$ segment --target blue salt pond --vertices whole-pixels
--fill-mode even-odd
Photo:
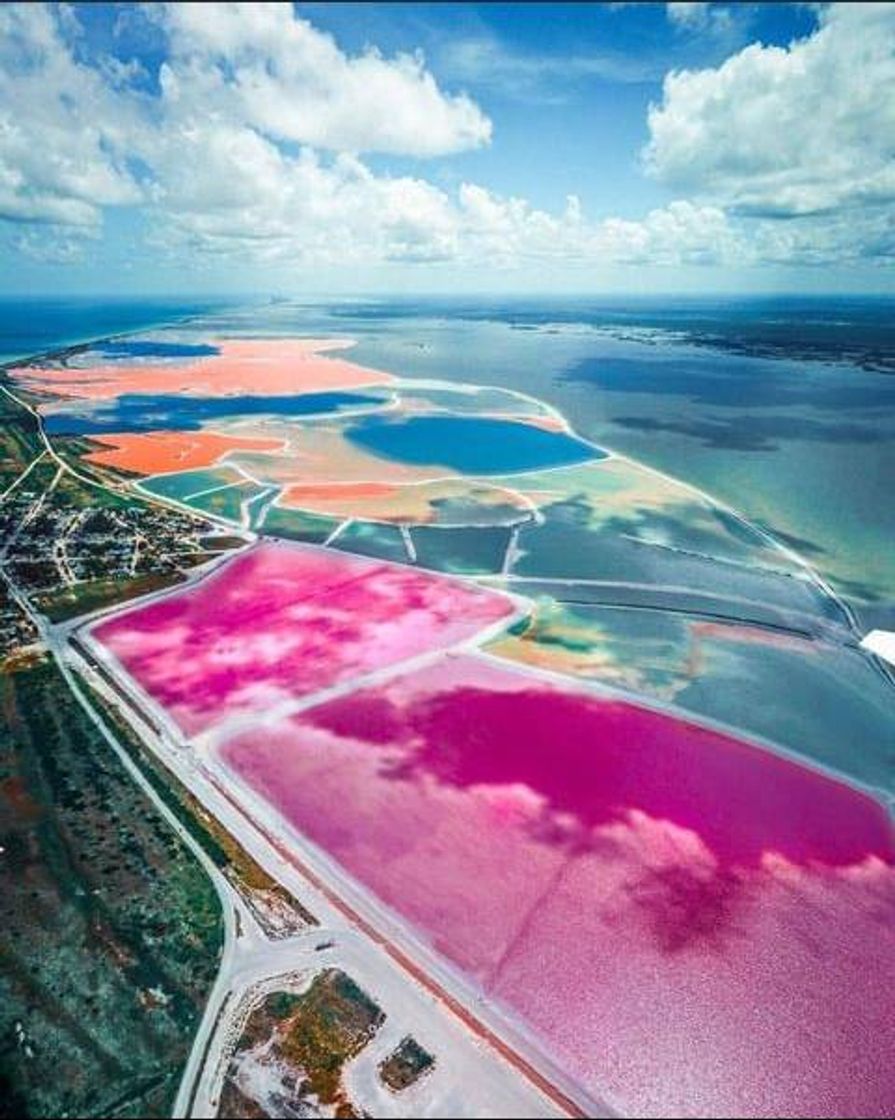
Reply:
[[[91,346],[91,350],[113,358],[166,358],[199,357],[215,355],[221,351],[215,345],[200,343],[183,343],[162,341],[140,340],[110,339],[98,342]]]
[[[406,463],[425,465],[438,465],[473,475],[501,474],[563,466],[607,457],[605,452],[564,432],[546,430],[527,423],[496,419],[465,416],[414,416],[398,420],[369,416],[347,428],[345,436],[357,445],[382,457]]]
[[[81,401],[66,406],[64,410],[47,413],[45,423],[47,433],[61,435],[83,435],[128,432],[144,433],[165,430],[199,430],[205,423],[231,417],[255,415],[272,415],[281,417],[306,416],[334,413],[344,409],[379,406],[383,403],[381,398],[366,394],[333,391],[279,396],[232,396],[208,398],[177,395],[127,394],[99,404]]]

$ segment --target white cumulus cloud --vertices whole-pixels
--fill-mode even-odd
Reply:
[[[892,85],[893,6],[826,10],[815,34],[785,50],[752,45],[716,69],[669,75],[661,104],[651,111],[648,165],[679,197],[638,219],[589,218],[574,194],[552,212],[470,181],[450,189],[418,173],[387,174],[366,153],[429,157],[483,144],[491,134],[485,113],[463,94],[444,93],[418,56],[383,57],[371,49],[352,57],[285,4],[180,4],[130,10],[132,19],[153,18],[166,50],[154,73],[129,60],[88,54],[75,12],[63,5],[0,6],[0,212],[9,244],[30,257],[61,265],[96,245],[107,208],[139,206],[150,237],[149,250],[177,261],[225,260],[233,270],[258,261],[294,266],[451,262],[471,269],[573,268],[582,276],[606,266],[800,264],[891,260],[895,253],[893,151],[895,100],[884,95]]]
[[[701,0],[671,0],[666,5],[666,10],[669,20],[676,25],[692,28],[703,28],[708,24],[710,16],[710,4]]]
[[[672,265],[681,264],[721,264],[741,261],[748,251],[741,235],[734,230],[722,209],[710,206],[699,206],[685,200],[676,200],[664,208],[654,209],[641,221],[606,219],[595,230],[594,254],[619,263]]]
[[[644,155],[649,172],[673,188],[750,214],[790,216],[821,212],[839,206],[892,202],[895,192],[895,3],[844,3],[821,9],[819,26],[815,33],[784,48],[753,43],[711,70],[672,72],[665,79],[662,102],[649,112],[650,140]]]
[[[166,67],[168,92],[182,98],[201,97],[209,104],[273,137],[339,151],[393,153],[429,157],[477,147],[491,140],[491,122],[466,95],[443,93],[419,54],[402,54],[387,59],[372,47],[354,58],[343,53],[333,39],[296,15],[289,3],[174,3],[161,8],[161,20],[169,35],[171,55]]]
[[[46,6],[25,4],[0,6],[0,217],[16,221],[56,223],[90,228],[101,221],[101,207],[138,201],[141,193],[127,166],[126,156],[133,115],[98,71],[78,63],[64,39],[60,19]]]

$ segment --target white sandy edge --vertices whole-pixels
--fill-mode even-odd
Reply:
[[[878,629],[874,629],[866,634],[860,643],[861,647],[881,658],[891,664],[895,666],[895,632]]]

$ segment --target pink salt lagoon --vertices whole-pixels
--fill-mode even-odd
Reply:
[[[155,701],[162,705],[186,734],[194,735],[233,716],[267,712],[276,703],[295,699],[342,681],[468,639],[516,612],[508,597],[435,574],[284,542],[265,542],[238,556],[198,583],[166,597],[122,612],[94,627],[92,633]]]
[[[889,1116],[895,1108],[895,868],[892,824],[881,805],[847,786],[726,735],[627,702],[561,689],[541,678],[472,654],[457,655],[229,739],[218,755],[268,805],[414,928],[419,935],[531,1030],[554,1059],[595,1097],[630,1115]]]
[[[576,690],[472,652],[437,654],[509,621],[515,609],[507,597],[446,577],[282,541],[258,545],[185,590],[118,614],[94,627],[93,635],[189,735],[217,728],[216,759],[255,793],[245,811],[277,816],[296,830],[532,1035],[543,1050],[596,1099],[630,1115],[890,1116],[895,1108],[895,1016],[895,838],[883,806],[848,786],[723,733],[619,699]],[[395,675],[300,711],[276,711],[275,706],[387,666]],[[426,652],[437,656],[425,664],[400,664]],[[248,716],[245,726],[223,727],[232,716]]]

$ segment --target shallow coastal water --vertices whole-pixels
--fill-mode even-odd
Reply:
[[[407,376],[433,377],[520,389],[557,406],[585,437],[698,486],[786,539],[830,580],[858,613],[863,627],[895,625],[895,507],[891,481],[895,476],[895,310],[892,299],[692,300],[669,298],[658,300],[460,300],[372,301],[275,309],[269,329],[286,331],[290,323],[357,336],[356,359]]]

